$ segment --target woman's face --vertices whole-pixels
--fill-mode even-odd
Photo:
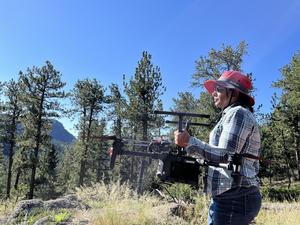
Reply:
[[[226,87],[218,86],[218,84],[215,88],[215,90],[212,94],[214,103],[216,107],[223,109],[228,106],[230,99],[231,90],[224,88]]]

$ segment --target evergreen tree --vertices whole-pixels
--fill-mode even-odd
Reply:
[[[136,131],[142,133],[142,140],[148,140],[150,132],[149,133],[149,128],[153,127],[153,125],[157,117],[153,115],[153,111],[161,105],[159,100],[161,95],[165,92],[165,88],[162,84],[162,79],[159,66],[154,67],[151,61],[151,55],[144,51],[141,58],[135,71],[134,77],[130,79],[129,83],[124,81],[125,92],[128,98],[128,102],[127,113],[128,117],[135,125]],[[142,186],[143,176],[146,164],[146,160],[143,158],[140,172],[138,184],[138,191],[142,193]]]
[[[5,92],[6,101],[3,107],[4,112],[2,118],[1,129],[3,130],[1,133],[1,142],[6,144],[7,148],[8,160],[8,164],[6,182],[6,198],[10,197],[11,184],[12,174],[12,169],[15,151],[16,145],[16,140],[17,136],[20,131],[18,133],[17,127],[19,123],[19,117],[22,111],[20,103],[20,87],[19,83],[13,80],[6,83],[4,92]]]
[[[22,123],[24,130],[22,139],[23,139],[22,145],[29,151],[32,151],[31,174],[29,188],[28,198],[32,199],[34,195],[34,191],[36,184],[36,175],[39,164],[39,154],[43,149],[47,149],[50,145],[50,137],[49,135],[51,127],[50,118],[60,117],[59,112],[62,109],[58,101],[67,95],[61,89],[66,85],[61,80],[61,75],[48,60],[46,61],[46,65],[39,68],[38,67],[28,68],[25,74],[21,70],[19,74],[20,80],[20,89],[22,93],[21,100],[23,106],[26,113],[22,118]]]
[[[220,75],[223,71],[234,70],[242,71],[241,66],[243,62],[243,58],[247,53],[247,44],[243,41],[239,43],[236,49],[231,46],[222,45],[222,49],[220,50],[211,49],[207,57],[201,56],[196,62],[196,72],[192,76],[192,86],[198,87],[202,87],[203,81],[210,79],[218,79]]]
[[[111,110],[109,114],[109,116],[113,121],[113,129],[112,127],[113,133],[117,136],[115,137],[121,138],[122,136],[122,121],[126,120],[124,119],[125,113],[124,115],[125,100],[121,93],[117,84],[112,84],[110,87],[110,97],[109,95],[110,100]]]
[[[78,144],[78,141],[74,144],[66,147],[63,153],[62,159],[59,161],[58,166],[58,186],[57,191],[60,193],[64,193],[75,188],[78,184],[78,176],[80,165],[80,161],[79,157],[77,157],[75,153],[77,152],[76,148]]]
[[[108,152],[109,146],[107,142],[99,140],[95,141],[94,149],[93,153],[94,165],[93,171],[96,171],[96,175],[95,180],[97,182],[103,181],[107,182],[109,179],[109,172],[110,158]],[[96,133],[100,136],[101,136],[105,135],[106,131],[106,121],[103,119],[96,123],[95,124],[95,133]]]
[[[105,88],[95,79],[92,80],[87,79],[83,80],[79,80],[75,85],[72,92],[73,95],[72,100],[75,106],[74,111],[75,113],[79,114],[80,118],[79,124],[76,126],[79,131],[78,146],[80,162],[79,180],[78,185],[83,185],[86,177],[86,172],[88,168],[88,163],[91,158],[91,152],[93,149],[95,143],[100,140],[95,136],[99,136],[95,132],[95,123],[97,123],[100,114],[103,110],[105,104],[109,102],[106,95],[105,97]]]
[[[0,142],[0,197],[1,199],[5,197],[6,196],[5,189],[6,177],[5,175],[6,167],[3,151],[3,146]]]
[[[282,78],[272,84],[274,86],[282,90],[282,94],[276,108],[278,116],[277,117],[277,123],[283,124],[288,126],[287,128],[289,131],[292,144],[291,149],[293,149],[294,153],[293,155],[295,159],[298,172],[298,179],[300,179],[300,162],[299,160],[300,150],[300,92],[300,51],[293,56],[291,63],[285,66],[281,70]]]
[[[51,144],[51,148],[49,149],[45,152],[45,156],[43,162],[44,166],[40,178],[42,182],[41,183],[40,191],[39,191],[43,197],[43,199],[49,199],[56,198],[59,194],[57,190],[58,178],[58,170],[57,172],[58,162],[59,162],[57,149],[54,144]]]

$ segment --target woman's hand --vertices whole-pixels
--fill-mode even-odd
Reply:
[[[179,146],[180,147],[186,147],[188,144],[190,136],[188,132],[187,131],[179,132],[177,129],[174,133],[175,140],[175,144]]]

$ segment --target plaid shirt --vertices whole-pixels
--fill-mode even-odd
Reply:
[[[187,148],[187,151],[189,155],[217,163],[228,163],[228,155],[232,155],[235,153],[247,153],[256,156],[260,156],[260,136],[258,127],[254,115],[247,109],[240,106],[229,106],[223,111],[221,119],[210,133],[209,144],[207,144],[199,140],[194,137],[190,137],[189,144]],[[232,188],[232,179],[231,175],[232,171],[218,167],[210,166],[209,165],[207,173],[207,185],[205,192],[212,194],[212,196],[218,195]],[[241,186],[246,187],[255,186],[259,187],[259,180],[257,176],[259,169],[259,160],[243,157],[240,172],[242,176],[242,181]]]

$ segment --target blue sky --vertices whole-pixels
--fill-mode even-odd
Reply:
[[[25,71],[27,67],[43,66],[48,59],[63,76],[63,81],[67,82],[66,90],[71,89],[78,79],[89,78],[97,78],[105,87],[113,82],[122,85],[122,77],[124,73],[128,78],[132,76],[144,50],[148,51],[152,56],[153,64],[160,67],[164,84],[167,90],[162,98],[167,111],[172,105],[172,98],[177,97],[177,92],[190,91],[197,96],[200,89],[190,88],[191,76],[195,71],[195,61],[201,56],[206,56],[211,48],[221,49],[222,44],[235,46],[244,39],[248,45],[248,55],[244,58],[243,71],[254,74],[256,91],[255,95],[257,104],[263,104],[263,111],[269,112],[271,96],[276,90],[270,84],[280,78],[280,73],[279,69],[290,62],[293,55],[300,50],[300,0],[292,0],[191,0],[87,0],[83,1],[73,0],[53,0],[49,1],[39,0],[0,0],[0,76],[2,81],[17,77],[19,70]],[[62,120],[70,131],[72,124],[66,119]]]

